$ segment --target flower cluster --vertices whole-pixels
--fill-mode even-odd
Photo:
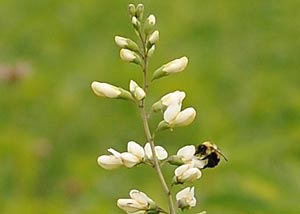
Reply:
[[[176,214],[176,208],[171,193],[172,192],[162,172],[162,166],[167,163],[176,166],[173,178],[169,180],[172,188],[176,184],[184,184],[194,182],[202,176],[202,170],[207,167],[213,167],[217,165],[219,161],[220,152],[216,146],[207,142],[196,148],[194,145],[188,145],[179,149],[176,154],[168,157],[168,153],[164,147],[155,145],[157,131],[161,131],[189,125],[193,122],[196,116],[196,110],[192,107],[183,108],[183,102],[186,96],[186,92],[178,90],[164,95],[158,101],[151,105],[151,111],[147,111],[147,103],[149,83],[164,77],[184,71],[188,64],[188,59],[185,55],[162,65],[152,72],[152,78],[148,79],[149,74],[148,67],[149,60],[153,54],[160,35],[159,31],[155,29],[156,25],[156,18],[152,13],[144,21],[144,6],[141,4],[136,5],[130,4],[129,9],[130,21],[139,40],[139,43],[127,37],[119,36],[115,36],[115,43],[120,49],[120,57],[123,61],[136,64],[141,67],[143,74],[143,79],[139,85],[138,81],[130,80],[128,90],[105,82],[94,81],[91,85],[92,90],[97,96],[102,97],[127,100],[135,104],[140,111],[147,142],[142,146],[134,141],[127,142],[127,151],[123,152],[119,152],[112,148],[108,149],[109,154],[99,156],[97,160],[98,164],[104,169],[111,170],[124,166],[128,168],[132,168],[140,164],[150,165],[156,172],[159,178],[168,201],[169,208],[168,212],[160,207],[150,198],[144,193],[137,190],[131,190],[129,194],[131,198],[125,199],[119,199],[117,202],[118,207],[130,214],[154,214],[163,213]],[[185,187],[176,194],[176,202],[177,208],[182,210],[191,208],[196,206],[196,199],[194,193],[194,187]],[[163,120],[156,125],[153,130],[150,126],[149,121],[153,112],[162,114]]]
[[[181,184],[187,182],[193,182],[201,177],[202,174],[200,170],[204,168],[206,161],[201,159],[200,159],[194,155],[196,150],[194,145],[189,145],[182,148],[180,148],[175,156],[174,155],[170,161],[171,165],[172,161],[176,160],[178,161],[174,164],[177,165],[181,165],[175,169],[175,175],[173,181],[176,184],[180,183]]]
[[[99,165],[105,169],[111,170],[117,168],[121,166],[124,166],[128,168],[131,168],[136,165],[142,163],[152,163],[153,159],[153,155],[149,143],[145,144],[144,148],[140,145],[133,141],[129,141],[127,145],[127,151],[121,153],[111,148],[107,150],[112,154],[110,155],[102,155],[98,157],[97,161]],[[167,152],[163,147],[159,146],[155,146],[155,152],[158,160],[163,160],[167,158],[168,157],[168,153]]]
[[[158,126],[159,129],[171,128],[175,127],[186,126],[193,122],[193,119],[194,121],[196,115],[196,111],[193,107],[189,107],[183,110],[181,110],[182,106],[182,102],[186,96],[185,92],[179,91],[174,91],[176,92],[169,93],[162,97],[158,102],[154,103],[152,107],[153,111],[164,110],[163,117],[164,119]]]

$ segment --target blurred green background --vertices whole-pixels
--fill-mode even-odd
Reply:
[[[158,180],[152,170],[142,166],[129,170],[124,168],[113,171],[106,171],[96,165],[96,159],[98,155],[107,153],[106,149],[111,147],[124,152],[127,141],[134,140],[144,145],[145,140],[138,112],[131,104],[123,101],[97,98],[91,91],[90,84],[94,79],[128,88],[129,79],[142,80],[137,66],[123,62],[119,58],[119,50],[112,39],[117,35],[135,38],[127,13],[127,4],[144,2],[147,14],[154,13],[157,18],[157,27],[160,31],[160,40],[150,65],[151,71],[172,59],[185,55],[189,57],[189,65],[186,72],[157,81],[150,89],[148,101],[153,102],[164,94],[177,89],[184,90],[188,93],[183,106],[194,106],[198,112],[196,120],[191,126],[161,133],[157,137],[157,143],[167,148],[170,154],[176,153],[177,149],[187,144],[197,144],[207,140],[215,142],[229,158],[228,162],[223,162],[215,169],[205,170],[201,179],[196,183],[197,207],[185,213],[195,213],[205,209],[210,214],[300,213],[300,182],[300,28],[299,1],[287,0],[283,1],[195,0],[183,1],[177,0],[149,1],[43,0],[0,0],[0,213],[64,213],[68,214],[91,213],[123,213],[116,205],[116,200],[121,197],[126,198],[130,189],[135,188],[142,190],[161,204],[166,204]],[[170,180],[174,169],[165,167],[165,173]],[[161,116],[155,116],[153,126]],[[176,191],[183,187],[175,187]]]

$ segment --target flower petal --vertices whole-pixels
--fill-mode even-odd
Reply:
[[[169,123],[171,123],[175,120],[181,109],[181,105],[180,105],[176,103],[173,104],[167,107],[166,111],[164,113],[164,120]]]
[[[122,163],[121,159],[112,155],[102,155],[98,157],[97,162],[102,168],[109,170],[117,168],[121,166],[122,164]]]
[[[146,207],[149,203],[150,202],[152,202],[152,199],[151,199],[144,193],[137,190],[131,190],[129,194],[131,198],[135,200],[142,205]]]
[[[177,126],[186,126],[193,122],[194,118],[195,120],[196,113],[195,109],[191,107],[189,107],[178,113],[176,118],[173,122],[174,125]]]
[[[127,147],[127,151],[132,154],[136,156],[139,160],[143,160],[143,159],[145,155],[143,147],[136,143],[137,142],[131,141],[129,143],[128,141]]]
[[[144,207],[135,200],[133,199],[118,199],[117,203],[118,207],[122,209],[128,213],[133,213],[138,211],[144,208]]]
[[[182,157],[183,162],[186,162],[191,161],[195,153],[195,146],[193,145],[188,145],[186,146],[185,146],[179,149],[177,153],[177,157],[178,156]]]
[[[161,146],[155,146],[156,155],[158,159],[159,160],[163,160],[167,158],[168,156],[168,154],[166,150]]]
[[[123,162],[123,163],[126,167],[130,168],[134,166],[139,163],[140,163],[140,160],[137,158],[139,157],[137,157],[131,153],[127,152],[123,152],[122,154],[121,152],[121,158]]]
[[[121,156],[121,154],[117,151],[112,148],[111,148],[107,150],[109,151],[109,152],[116,157],[120,158]]]
[[[152,153],[150,143],[146,143],[144,147],[146,157],[149,159],[152,159]]]

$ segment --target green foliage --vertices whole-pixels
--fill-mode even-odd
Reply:
[[[2,0],[0,10],[0,64],[14,64],[24,61],[32,65],[31,73],[22,79],[13,82],[0,79],[0,213],[122,213],[117,207],[112,205],[118,196],[127,196],[130,187],[141,187],[150,197],[158,198],[158,203],[165,199],[154,187],[159,184],[157,180],[147,183],[153,172],[141,166],[129,172],[125,169],[108,172],[97,166],[96,159],[99,154],[106,153],[105,149],[111,147],[123,150],[130,139],[141,143],[145,141],[138,115],[128,103],[117,100],[107,100],[96,98],[89,87],[92,80],[107,81],[128,89],[128,76],[139,82],[141,75],[133,66],[119,60],[119,52],[113,41],[114,36],[123,33],[125,37],[134,38],[127,21],[123,21],[127,13],[128,1],[68,1],[54,0],[36,1]],[[299,165],[300,161],[300,126],[299,39],[300,31],[298,10],[300,5],[297,1],[205,1],[191,0],[187,2],[166,0],[158,3],[144,0],[146,17],[151,11],[157,16],[161,39],[152,58],[150,68],[153,72],[161,65],[183,53],[189,57],[189,65],[185,75],[179,74],[154,83],[150,100],[157,101],[162,88],[170,92],[176,89],[185,89],[188,95],[185,101],[186,106],[192,105],[199,111],[195,123],[188,127],[161,133],[157,136],[157,143],[169,148],[175,153],[177,148],[187,144],[198,144],[206,140],[214,141],[229,158],[229,162],[222,162],[217,170],[208,170],[199,181],[197,190],[198,206],[193,212],[205,210],[210,214],[216,213],[298,213],[300,205],[297,201],[300,195]],[[161,118],[155,116],[154,126]],[[166,172],[171,179],[172,172]]]

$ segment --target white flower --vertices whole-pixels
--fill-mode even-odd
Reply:
[[[127,152],[124,152],[120,154],[123,163],[126,167],[130,168],[143,161],[145,154],[143,147],[140,146],[140,145],[133,141],[129,141],[127,145]]]
[[[196,198],[194,196],[194,187],[187,187],[176,194],[176,196],[177,204],[178,208],[183,209],[188,209],[196,206]]]
[[[181,104],[186,95],[185,92],[181,91],[178,91],[177,89],[177,91],[169,93],[165,95],[161,98],[161,101],[164,106],[168,106],[175,103],[180,104]]]
[[[178,150],[176,156],[179,157],[183,164],[191,164],[193,167],[201,169],[205,166],[206,162],[205,160],[202,160],[194,156],[196,149],[194,145],[188,145],[183,147]]]
[[[175,169],[175,179],[176,183],[194,182],[196,180],[200,178],[202,174],[200,170],[201,169],[196,168],[191,164],[183,164]]]
[[[150,207],[151,206],[155,205],[155,204],[152,199],[151,199],[144,193],[137,190],[131,190],[130,193],[130,199],[118,199],[117,203],[118,207],[122,209],[128,213],[134,214],[140,214],[147,213],[147,211]]]
[[[128,62],[132,62],[133,61],[137,58],[134,52],[130,50],[126,49],[121,49],[120,51],[120,55],[121,59]]]
[[[178,59],[176,59],[168,63],[163,66],[162,71],[163,71],[167,73],[175,73],[183,71],[186,67],[188,63],[188,58],[184,56],[185,57],[182,57]]]
[[[196,113],[195,109],[191,107],[187,108],[182,111],[180,111],[181,105],[177,104],[173,104],[169,106],[168,107],[164,113],[164,120],[168,123],[170,127],[186,126],[193,122],[194,118],[195,120]]]
[[[168,157],[168,153],[167,152],[163,147],[159,146],[155,146],[155,152],[158,160],[163,160],[167,158]],[[151,160],[152,160],[153,156],[151,148],[150,143],[146,143],[145,147],[144,148],[146,157]]]
[[[111,85],[107,83],[95,82],[94,80],[91,85],[92,89],[97,96],[99,96],[111,98],[118,98],[121,94],[122,93],[120,89],[118,87]]]
[[[149,36],[149,41],[151,44],[155,44],[159,39],[159,32],[160,31],[156,30]]]
[[[135,81],[131,80],[130,81],[130,91],[134,98],[139,101],[143,99],[146,95],[144,90],[139,86],[138,85]]]
[[[152,109],[155,113],[156,112],[166,107],[173,105],[179,105],[175,107],[182,109],[181,108],[182,102],[186,95],[185,96],[185,92],[176,90],[178,91],[169,93],[165,95],[157,102],[152,105]],[[170,109],[169,110],[170,112]]]
[[[98,157],[97,162],[99,165],[105,169],[109,170],[117,168],[123,164],[121,158],[121,154],[113,149],[111,148],[107,150],[111,153],[113,154],[111,155],[102,155]]]

